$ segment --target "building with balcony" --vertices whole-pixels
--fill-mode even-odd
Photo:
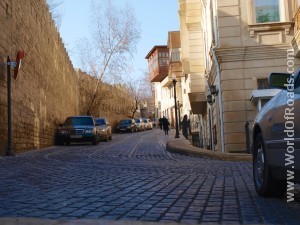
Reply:
[[[196,41],[203,43],[204,62],[203,62],[206,80],[205,92],[209,103],[206,108],[207,112],[204,119],[207,121],[206,132],[212,140],[212,148],[217,151],[228,152],[248,152],[250,145],[247,139],[252,137],[247,136],[247,126],[250,134],[253,122],[258,110],[275,94],[274,90],[268,90],[267,81],[268,75],[272,72],[287,72],[287,63],[292,63],[296,69],[299,65],[299,12],[299,1],[291,0],[249,0],[243,1],[203,0],[199,1],[187,0],[179,0],[179,7],[182,11],[180,17],[184,14],[188,15],[191,8],[199,7],[200,20],[201,22],[199,27],[201,39]]]
[[[155,120],[158,121],[158,119],[164,116],[169,119],[173,118],[172,117],[172,107],[174,104],[172,101],[173,94],[172,93],[173,88],[171,84],[165,85],[168,81],[169,63],[169,50],[167,45],[157,45],[152,48],[145,58],[147,59],[148,63],[149,75],[149,79],[153,84],[154,89],[155,107]]]
[[[266,102],[276,94],[276,90],[268,89],[267,79],[271,72],[286,72],[292,63],[295,70],[299,67],[300,47],[300,31],[299,0],[250,0],[242,1],[234,0],[230,1],[218,0],[178,0],[180,23],[180,32],[169,32],[167,46],[155,46],[147,56],[150,74],[150,81],[155,82],[156,110],[158,117],[165,115],[169,118],[173,118],[172,74],[176,74],[181,118],[184,114],[188,114],[198,133],[203,147],[216,151],[232,153],[244,153],[250,151],[251,129],[256,114]],[[158,60],[160,51],[168,52],[168,68],[162,63],[160,69]],[[161,57],[165,56],[160,52]]]
[[[187,114],[191,122],[191,130],[193,134],[198,136],[199,142],[201,142],[200,147],[205,147],[210,148],[211,144],[209,138],[206,127],[210,127],[206,120],[208,107],[206,99],[206,81],[205,74],[206,76],[205,65],[205,46],[206,40],[204,39],[204,35],[202,27],[202,20],[201,1],[189,0],[179,0],[179,9],[180,27],[181,49],[180,55],[182,66],[182,84],[184,84],[183,93],[187,93],[190,104],[190,112]]]
[[[155,106],[156,110],[155,116],[157,121],[160,117],[164,116],[168,118],[172,127],[176,126],[175,125],[175,112],[174,89],[173,77],[176,76],[176,91],[178,111],[178,120],[179,122],[185,113],[189,112],[190,107],[189,104],[189,100],[187,97],[183,98],[182,91],[183,90],[181,81],[182,77],[182,68],[180,58],[180,44],[181,46],[180,37],[180,31],[169,31],[168,34],[167,46],[154,46],[151,51],[147,54],[146,59],[148,60],[149,74],[149,79],[154,85]]]
[[[154,46],[145,58],[147,59],[148,63],[149,74],[149,78],[150,82],[160,82],[164,80],[168,75],[169,63],[169,51],[166,45],[162,45],[158,46]]]

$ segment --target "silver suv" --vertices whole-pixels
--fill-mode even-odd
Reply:
[[[300,75],[298,70],[295,74],[281,73],[272,73],[269,77],[269,83],[272,88],[278,88],[283,89],[267,103],[258,114],[254,122],[253,129],[253,146],[252,150],[253,156],[253,172],[255,187],[258,194],[267,197],[279,197],[284,194],[291,184],[291,182],[296,183],[300,183],[300,106]]]

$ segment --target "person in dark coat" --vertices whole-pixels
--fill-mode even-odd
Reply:
[[[190,124],[188,123],[191,122],[187,119],[187,115],[184,115],[183,119],[181,123],[182,127],[182,133],[185,138],[188,139],[188,132]]]
[[[167,135],[168,135],[169,126],[170,124],[168,120],[165,116],[163,116],[162,121],[162,126],[166,136]]]
[[[162,122],[163,118],[160,118],[159,121],[159,126],[162,131]]]

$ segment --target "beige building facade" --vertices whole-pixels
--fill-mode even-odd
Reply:
[[[287,72],[288,67],[287,63],[293,63],[295,70],[299,65],[299,30],[298,16],[299,2],[294,0],[247,0],[243,1],[235,0],[178,0],[179,8],[181,43],[181,57],[183,68],[183,74],[191,77],[190,99],[193,111],[201,116],[202,138],[206,143],[206,147],[218,151],[231,153],[236,152],[245,152],[249,151],[251,136],[251,128],[256,115],[265,102],[275,94],[274,90],[267,90],[267,77],[272,72]]]

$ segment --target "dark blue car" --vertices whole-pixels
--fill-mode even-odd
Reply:
[[[99,136],[97,132],[96,125],[94,120],[93,117],[89,116],[71,116],[73,117],[69,117],[65,120],[64,124],[59,127],[56,138],[56,143],[62,146],[65,142],[68,146],[71,142],[92,142],[93,145],[97,145],[99,141]]]

